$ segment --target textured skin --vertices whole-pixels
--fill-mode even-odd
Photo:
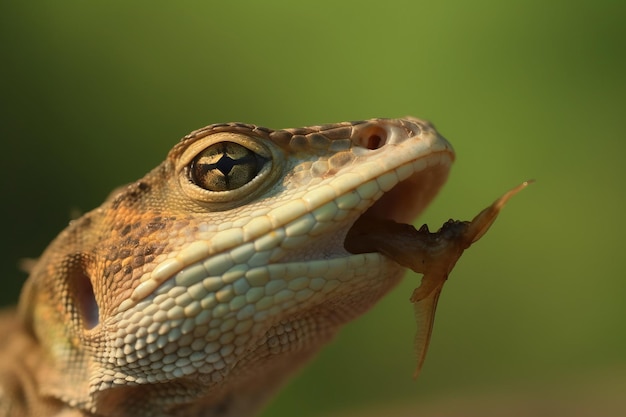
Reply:
[[[170,152],[166,160],[143,178],[115,192],[103,205],[74,221],[50,244],[30,273],[16,312],[5,312],[0,323],[3,333],[13,335],[0,342],[0,415],[21,416],[51,415],[66,416],[252,416],[287,377],[321,348],[346,323],[371,308],[401,277],[405,269],[378,253],[350,254],[342,246],[349,227],[363,214],[409,222],[428,204],[445,180],[454,155],[449,144],[426,122],[408,118],[372,120],[276,131],[240,123],[212,125],[188,134]],[[209,162],[227,152],[230,156],[217,172]],[[221,191],[207,191],[209,182]]]

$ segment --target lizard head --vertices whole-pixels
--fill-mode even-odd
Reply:
[[[22,315],[41,345],[44,362],[38,371],[41,391],[69,405],[102,415],[200,415],[241,415],[257,407],[285,377],[315,353],[344,324],[366,311],[401,279],[404,269],[380,253],[350,253],[345,242],[353,225],[366,229],[368,216],[410,223],[429,203],[445,181],[454,156],[451,146],[428,123],[412,118],[378,119],[294,129],[274,130],[238,123],[212,125],[189,134],[171,150],[165,162],[139,180],[115,193],[103,205],[70,224],[48,248],[33,271],[22,297]]]

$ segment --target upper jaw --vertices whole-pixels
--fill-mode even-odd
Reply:
[[[381,159],[392,161],[396,161],[395,166],[391,163],[388,170],[396,173],[398,181],[388,186],[381,195],[359,215],[359,221],[371,217],[395,221],[401,223],[411,223],[427,207],[443,185],[447,179],[450,168],[455,156],[451,144],[435,130],[434,126],[428,122],[408,116],[403,119],[390,121],[388,126],[387,141],[380,145]],[[402,127],[405,132],[399,131],[398,126]]]
[[[355,158],[338,172],[323,179],[321,188],[331,188],[335,191],[332,199],[313,188],[303,198],[312,207],[305,216],[316,218],[315,232],[301,245],[295,245],[280,255],[280,262],[292,262],[310,258],[312,252],[317,252],[320,258],[332,258],[349,256],[351,232],[357,229],[363,234],[371,220],[390,220],[400,223],[410,223],[425,209],[445,182],[454,158],[454,152],[450,144],[427,122],[411,117],[403,119],[377,119],[355,125],[351,137]],[[325,206],[333,206],[328,211],[330,215],[324,213]],[[360,201],[356,205],[353,201],[355,194]],[[375,143],[368,139],[377,135]],[[350,214],[337,214],[342,211]]]

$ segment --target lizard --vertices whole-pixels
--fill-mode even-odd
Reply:
[[[21,293],[17,309],[0,314],[0,327],[7,336],[0,344],[0,416],[254,416],[289,377],[328,343],[342,326],[367,311],[400,281],[408,265],[377,249],[348,251],[351,243],[367,235],[367,219],[405,224],[413,221],[432,200],[446,180],[455,155],[450,143],[428,122],[409,116],[401,119],[375,119],[278,130],[242,123],[217,123],[189,133],[170,150],[165,161],[139,180],[117,190],[99,207],[70,222],[35,263]]]

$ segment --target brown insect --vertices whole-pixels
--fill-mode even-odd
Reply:
[[[526,181],[506,193],[470,221],[448,220],[436,233],[431,233],[425,224],[418,230],[411,225],[397,223],[391,220],[367,219],[368,224],[367,232],[353,240],[355,247],[350,248],[353,253],[378,251],[403,266],[423,275],[420,286],[415,289],[410,299],[414,305],[417,328],[415,339],[415,346],[417,358],[417,366],[413,377],[417,377],[423,365],[431,337],[438,299],[449,274],[464,251],[485,234],[497,217],[500,211],[511,197],[529,185],[533,181]]]

